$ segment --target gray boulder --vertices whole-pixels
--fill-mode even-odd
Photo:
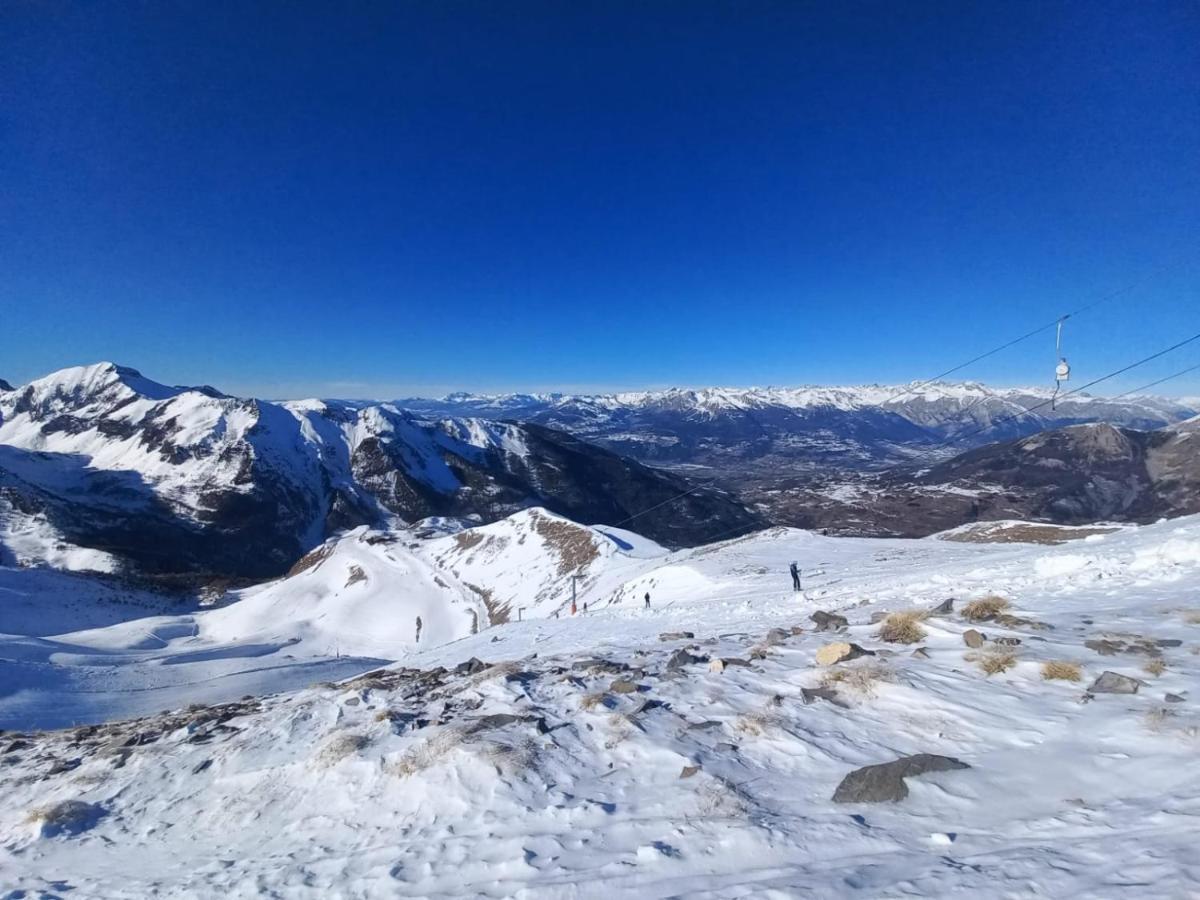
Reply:
[[[1093,683],[1088,689],[1088,693],[1136,694],[1141,683],[1134,678],[1110,671],[1104,671]]]
[[[848,627],[848,620],[843,616],[819,610],[811,614],[810,618],[816,625],[818,631],[837,631]]]
[[[823,700],[841,708],[849,708],[847,703],[841,700],[835,689],[828,687],[818,687],[816,688],[801,688],[802,699],[804,704],[808,705],[818,700]]]
[[[457,665],[454,669],[455,673],[461,675],[473,675],[489,667],[477,658],[473,657]]]
[[[707,659],[692,654],[686,649],[680,648],[671,654],[666,664],[667,670],[675,670],[680,669],[688,665],[704,662]]]
[[[837,803],[895,802],[904,799],[910,793],[904,779],[932,772],[968,769],[969,765],[951,757],[923,753],[896,759],[892,762],[864,767],[851,772],[839,784],[832,798]]]

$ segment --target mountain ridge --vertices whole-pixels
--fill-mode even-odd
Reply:
[[[685,546],[727,531],[753,527],[761,521],[732,499],[562,433],[534,423],[495,422],[465,417],[429,419],[389,404],[324,401],[273,402],[228,396],[211,388],[168,387],[145,378],[136,369],[103,363],[62,370],[0,395],[0,536],[37,531],[56,543],[110,553],[156,574],[198,573],[255,578],[281,574],[302,554],[335,532],[363,525],[411,523],[434,515],[492,521],[529,506],[542,506],[583,523],[615,523],[637,514],[643,532],[667,545]],[[687,492],[667,510],[665,502]]]

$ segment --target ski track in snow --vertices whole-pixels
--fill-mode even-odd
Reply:
[[[564,521],[532,510],[463,537],[385,540],[362,530],[335,540],[328,555],[298,576],[239,592],[227,606],[171,613],[156,596],[111,587],[87,596],[77,575],[0,568],[0,720],[9,731],[149,715],[99,731],[0,735],[0,891],[1,896],[149,897],[898,897],[970,892],[973,897],[1186,897],[1200,895],[1200,780],[1195,775],[1200,623],[1200,516],[1133,528],[1056,546],[830,538],[783,528],[705,548],[668,553],[625,531],[577,529],[598,537],[578,593],[589,613],[569,616],[569,588],[545,524]],[[958,614],[926,620],[928,660],[877,640],[870,614],[995,594],[1011,599],[1013,614],[1050,627],[966,623]],[[850,770],[920,751],[958,757],[972,768],[907,779],[911,795],[896,804],[833,804],[832,791]],[[841,612],[851,623],[845,639],[892,654],[842,665],[883,674],[865,690],[837,688],[846,708],[800,696],[822,680],[814,653],[838,635],[813,633],[808,615],[817,608]],[[963,630],[1021,638],[1014,669],[988,677],[964,657]],[[101,806],[105,815],[77,835],[42,836],[29,812],[73,798]],[[420,688],[413,673],[322,686],[397,657],[406,670],[451,667],[473,656],[496,666]],[[771,627],[805,627],[745,667],[665,669],[668,656],[683,645],[705,656],[746,659]],[[1161,650],[1165,672],[1148,674],[1145,653],[1100,656],[1085,639],[1180,640]],[[1084,696],[1084,687],[1106,669],[1142,679],[1138,694]],[[216,726],[199,711],[156,717],[160,710],[231,701],[247,693],[261,696]],[[492,601],[525,606],[524,621],[487,627],[486,607],[466,583],[493,589]],[[1081,662],[1083,682],[1042,681],[1039,664],[1052,659]],[[628,667],[640,690],[627,696],[608,689],[618,674],[582,663],[593,658]],[[803,596],[787,590],[793,558],[805,573]],[[130,735],[155,731],[169,727],[145,746],[123,747]],[[479,723],[490,714],[529,716],[527,721]],[[79,758],[78,768],[48,775],[53,763]],[[660,641],[659,633],[684,630],[696,639]],[[32,745],[3,753],[15,739]]]

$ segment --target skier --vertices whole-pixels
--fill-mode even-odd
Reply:
[[[802,590],[801,585],[800,570],[796,561],[792,561],[789,568],[793,583],[793,590],[797,592]]]
[[[650,595],[648,591],[644,596],[644,608],[648,610],[650,609]]]
[[[416,633],[415,637],[415,641],[419,643],[422,629],[423,625],[421,617],[417,615],[415,623],[416,628],[415,629]]]

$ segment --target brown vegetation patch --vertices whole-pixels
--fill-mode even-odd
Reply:
[[[1079,663],[1058,660],[1044,662],[1041,668],[1041,675],[1044,680],[1061,680],[1073,682],[1079,682],[1083,676]]]
[[[585,568],[600,556],[591,531],[569,522],[550,519],[544,516],[535,514],[532,520],[533,528],[558,555],[558,575],[563,576],[576,573]]]
[[[1155,676],[1161,675],[1166,669],[1166,664],[1161,658],[1154,658],[1143,664],[1143,670],[1149,674]]]
[[[913,611],[894,612],[888,615],[881,624],[878,636],[884,642],[909,644],[918,643],[926,636],[926,632],[920,623],[927,618],[928,614],[925,610],[911,610]]]
[[[988,676],[1005,672],[1015,666],[1017,662],[1017,656],[1016,651],[1007,647],[1000,647],[994,646],[979,652],[965,654],[964,659],[971,662],[975,662],[982,671]]]
[[[979,622],[993,619],[1009,608],[1010,602],[1006,599],[993,595],[971,601],[962,608],[961,614],[964,619],[973,622]]]
[[[467,551],[476,547],[486,540],[486,535],[476,530],[466,530],[454,534],[453,538],[458,549],[463,551]]]
[[[483,603],[488,615],[489,624],[493,626],[510,622],[511,606],[508,602],[499,602],[494,599],[494,591],[463,581],[463,585],[479,596]]]
[[[333,545],[324,545],[313,550],[301,557],[288,571],[286,577],[292,577],[310,569],[315,569],[333,553]]]
[[[886,666],[876,663],[868,663],[862,665],[833,668],[825,672],[821,677],[820,687],[824,688],[841,687],[855,691],[864,696],[873,696],[878,684],[893,680],[893,672]]]
[[[1049,545],[1058,545],[1092,536],[1112,533],[1119,530],[1115,528],[1093,527],[1066,527],[1049,524],[1026,523],[1014,524],[992,523],[981,523],[974,526],[942,535],[940,539],[957,542],[994,543],[1029,543]]]

